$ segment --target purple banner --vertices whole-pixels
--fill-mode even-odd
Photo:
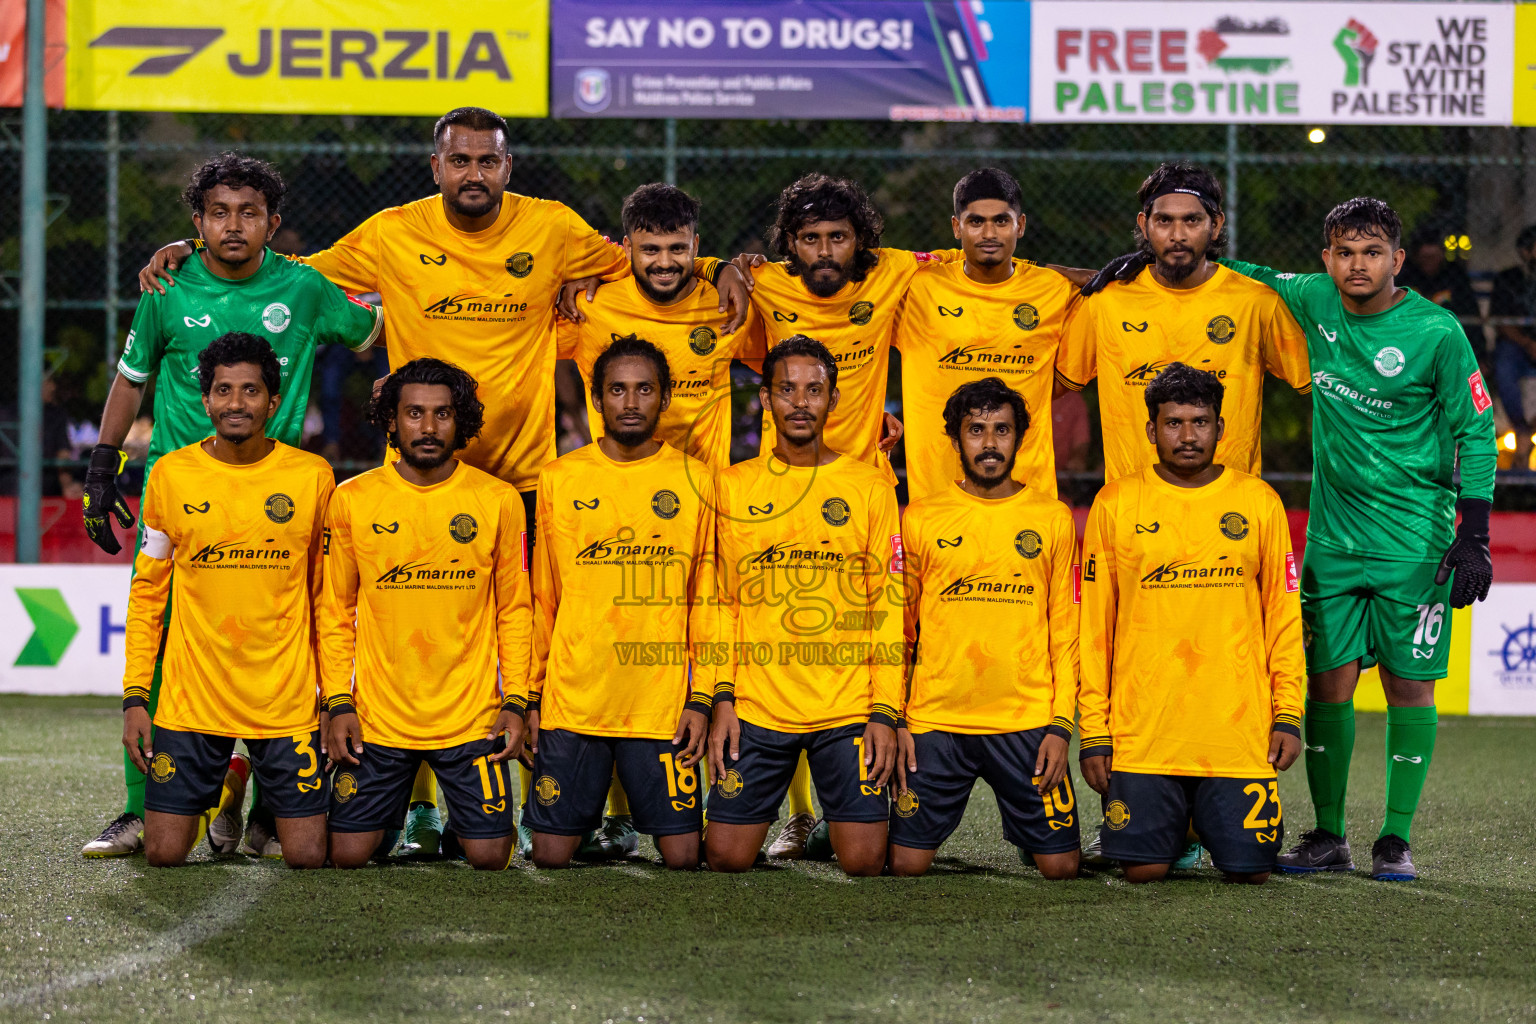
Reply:
[[[988,69],[990,27],[978,22],[969,3],[884,0],[745,2],[626,2],[622,0],[554,0],[551,6],[551,113],[557,117],[777,118],[1024,121],[1024,105],[1001,105],[987,93],[999,72],[996,62]],[[1027,38],[1009,57],[1013,77],[1028,82]],[[1028,94],[1026,87],[1004,90],[1012,101]]]

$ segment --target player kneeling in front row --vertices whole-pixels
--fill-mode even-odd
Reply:
[[[267,438],[263,429],[279,405],[280,366],[268,342],[255,336],[233,331],[216,339],[198,356],[198,377],[214,436],[168,453],[160,459],[143,502],[144,542],[136,558],[125,645],[124,743],[137,768],[148,775],[144,837],[146,858],[154,866],[180,866],[206,829],[225,782],[236,738],[246,739],[253,769],[275,819],[284,861],[292,868],[317,868],[325,861],[325,779],[322,770],[311,606],[320,571],[321,528],[334,485],[333,472],[323,459]],[[150,682],[163,638],[165,650],[162,682],[153,724],[148,709]],[[163,637],[167,600],[175,608]]]
[[[778,342],[765,356],[760,397],[776,428],[771,451],[721,472],[717,520],[721,639],[729,645],[730,664],[717,673],[709,754],[714,774],[705,857],[713,871],[745,871],[753,864],[805,751],[824,809],[834,853],[847,875],[879,875],[887,856],[889,802],[885,786],[893,768],[898,707],[903,697],[900,589],[892,577],[899,569],[900,536],[894,491],[879,468],[826,448],[822,437],[829,413],[837,406],[837,364],[824,345],[802,334]]]
[[[1284,831],[1275,771],[1288,769],[1300,753],[1301,688],[1304,670],[1297,577],[1284,508],[1272,489],[1256,477],[1212,462],[1222,431],[1222,385],[1213,374],[1174,362],[1145,389],[1149,439],[1157,448],[1158,464],[1108,484],[1097,496],[1089,516],[1083,548],[1079,697],[1083,778],[1105,797],[1103,852],[1121,863],[1129,882],[1159,881],[1184,849],[1190,821],[1228,881],[1262,883],[1273,869]]]
[[[593,405],[603,418],[603,437],[545,466],[538,483],[538,543],[534,556],[535,653],[527,716],[534,779],[525,822],[533,831],[533,861],[541,868],[566,867],[586,834],[599,826],[615,766],[639,831],[652,836],[668,868],[693,869],[699,865],[703,799],[698,770],[708,733],[713,668],[695,654],[712,640],[716,609],[701,598],[700,586],[713,587],[714,485],[708,466],[655,437],[671,396],[671,372],[666,357],[655,345],[632,335],[615,341],[596,358],[591,375]]]
[[[336,867],[355,868],[370,860],[385,833],[403,820],[420,763],[430,764],[444,795],[452,829],[468,861],[478,869],[502,870],[510,862],[515,825],[515,799],[506,761],[520,750],[530,654],[531,613],[526,561],[524,505],[512,486],[454,458],[480,431],[484,413],[473,378],[453,364],[421,357],[392,372],[373,401],[372,418],[401,458],[346,481],[336,492],[326,521],[324,586],[318,612],[322,685],[331,719],[330,749],[337,764],[330,809],[331,860]]]
[[[960,457],[964,479],[908,506],[903,525],[908,643],[914,654],[904,727],[898,731],[898,791],[890,824],[889,866],[894,875],[921,875],[930,868],[938,848],[959,825],[976,779],[985,779],[995,792],[1006,839],[1031,856],[1047,879],[1076,878],[1080,861],[1078,816],[1068,766],[1078,676],[1075,526],[1067,506],[1013,479],[1014,462],[1030,423],[1023,397],[995,376],[959,386],[944,406],[944,428]]]

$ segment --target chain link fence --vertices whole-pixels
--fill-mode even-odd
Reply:
[[[957,177],[979,166],[998,165],[1023,183],[1028,229],[1019,255],[1043,261],[1095,267],[1131,244],[1137,184],[1158,161],[1184,157],[1207,164],[1225,183],[1233,254],[1286,269],[1318,269],[1323,214],[1343,197],[1371,193],[1391,202],[1404,218],[1410,263],[1404,277],[1461,316],[1497,396],[1503,484],[1525,483],[1531,427],[1517,409],[1523,379],[1536,373],[1536,340],[1522,340],[1526,310],[1491,304],[1495,272],[1522,264],[1514,244],[1523,226],[1536,221],[1536,134],[1504,128],[922,125],[835,121],[783,122],[577,121],[514,121],[513,190],[562,200],[599,230],[617,239],[622,197],[645,181],[672,180],[702,200],[701,252],[724,256],[764,249],[774,198],[785,184],[812,169],[853,177],[868,189],[886,218],[885,245],[920,249],[949,247],[950,192]],[[275,248],[302,254],[325,248],[373,212],[435,192],[429,166],[431,120],[421,118],[49,113],[45,426],[45,494],[68,495],[78,479],[138,295],[136,273],[158,246],[193,230],[178,195],[193,167],[212,154],[232,148],[274,162],[288,182],[289,194]],[[377,365],[341,352],[321,361],[306,442],[348,471],[375,463],[381,444],[360,415]],[[14,493],[19,212],[13,202],[0,213],[0,494]],[[1290,505],[1304,504],[1311,467],[1308,400],[1270,380],[1264,416],[1264,464]],[[1064,468],[1065,496],[1085,503],[1099,480],[1097,420],[1091,389],[1086,395],[1090,437],[1087,454]],[[21,149],[18,122],[0,122],[0,187],[18,196]],[[755,377],[738,373],[739,436],[755,421]],[[562,410],[563,447],[579,443],[583,417],[573,408]],[[1499,506],[1526,508],[1536,489],[1502,486]],[[147,444],[147,421],[132,440]]]

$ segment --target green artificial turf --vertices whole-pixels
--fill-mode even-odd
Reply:
[[[1377,884],[1363,875],[1275,879],[1261,888],[1225,886],[1210,868],[1161,885],[1132,888],[1112,875],[1051,884],[1023,868],[1001,837],[990,790],[979,785],[964,823],[927,878],[845,880],[833,865],[805,864],[755,871],[747,876],[671,875],[650,863],[480,875],[459,864],[396,865],[359,871],[292,873],[276,863],[207,859],[181,869],[149,870],[141,858],[88,862],[77,853],[121,804],[120,713],[111,699],[0,697],[0,1020],[342,1022],[369,1020],[566,1022],[1049,1021],[1536,1021],[1536,883],[1532,854],[1536,796],[1530,765],[1536,721],[1443,718],[1424,802],[1413,833],[1419,883]],[[1383,716],[1361,715],[1349,807],[1356,863],[1366,866],[1381,816]],[[1311,824],[1301,766],[1282,780],[1289,837]]]

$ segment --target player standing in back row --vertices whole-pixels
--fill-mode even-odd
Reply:
[[[1497,455],[1490,399],[1470,345],[1454,315],[1393,281],[1404,260],[1399,216],[1383,201],[1362,196],[1336,206],[1324,221],[1326,274],[1291,274],[1233,260],[1231,268],[1274,287],[1307,331],[1314,385],[1314,473],[1302,583],[1303,619],[1307,632],[1306,764],[1318,825],[1278,861],[1284,871],[1350,870],[1353,866],[1345,832],[1345,799],[1355,731],[1353,697],[1361,670],[1378,663],[1387,701],[1386,817],[1372,851],[1372,878],[1408,881],[1418,876],[1409,854],[1410,829],[1435,746],[1434,681],[1446,676],[1451,640],[1449,606],[1460,609],[1486,597],[1492,578],[1488,531]]]

